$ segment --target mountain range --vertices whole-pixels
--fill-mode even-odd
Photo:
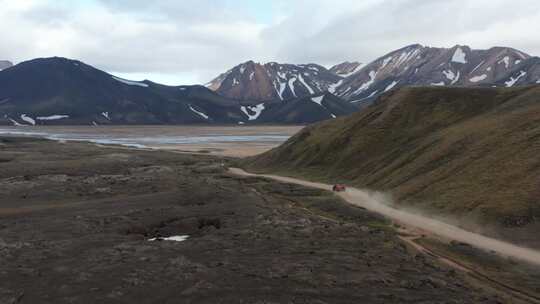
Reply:
[[[117,77],[79,61],[56,57],[34,59],[13,66],[10,61],[0,61],[0,124],[26,125],[45,124],[233,124],[276,123],[305,124],[349,114],[369,105],[382,95],[392,90],[406,86],[485,87],[511,87],[540,83],[540,59],[513,48],[495,47],[485,50],[474,50],[469,47],[457,45],[451,48],[436,48],[413,44],[389,53],[367,64],[356,62],[344,62],[328,68],[315,64],[284,64],[273,62],[263,64],[249,61],[236,66],[220,75],[205,85],[183,86],[168,86],[148,81],[133,81]]]
[[[321,93],[301,98],[294,98],[289,102],[285,100],[270,100],[266,102],[234,99],[219,95],[203,86],[166,86],[145,80],[140,82],[119,78],[76,60],[55,57],[36,59],[21,63],[0,72],[0,124],[9,125],[90,124],[96,125],[109,124],[237,124],[282,122],[283,123],[307,123],[353,113],[356,107],[336,97]]]
[[[521,51],[506,47],[494,47],[487,50],[474,50],[467,46],[457,45],[451,48],[436,48],[414,44],[391,52],[367,64],[356,62],[343,62],[328,69],[314,64],[301,65],[270,63],[260,64],[250,61],[237,66],[211,81],[207,86],[222,95],[242,99],[255,99],[260,101],[294,95],[298,97],[305,95],[327,91],[349,101],[367,105],[379,96],[390,90],[405,86],[493,86],[504,87],[540,83],[540,58],[531,56]],[[256,78],[252,75],[263,75]],[[252,74],[253,69],[258,72]]]

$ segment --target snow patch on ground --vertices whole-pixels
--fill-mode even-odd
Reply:
[[[386,92],[390,90],[395,87],[398,83],[400,81],[393,81],[392,83],[385,88],[384,92]]]
[[[100,114],[108,120],[111,120],[109,116],[109,112],[103,112]]]
[[[523,61],[521,60],[516,60],[514,63],[514,65],[517,65]]]
[[[510,87],[514,86],[517,82],[517,81],[528,74],[524,71],[520,71],[520,73],[516,78],[512,77],[507,81],[505,83],[506,87]]]
[[[128,80],[121,78],[113,76],[112,77],[112,78],[122,83],[133,86],[145,87],[149,87],[149,85],[145,83],[134,81]]]
[[[466,54],[459,46],[454,53],[452,58],[452,62],[461,63],[466,64],[467,62],[466,58]]]
[[[241,111],[245,113],[248,117],[248,120],[256,120],[260,115],[265,108],[264,103],[262,103],[255,106],[241,106]],[[247,109],[248,109],[253,112],[254,112],[254,114],[250,114]]]
[[[431,83],[432,86],[445,86],[445,84],[442,80],[441,82],[435,83]]]
[[[485,74],[481,74],[483,75],[475,76],[469,79],[469,81],[475,83],[485,80],[487,77],[487,75]]]
[[[209,116],[202,112],[198,111],[195,109],[190,105],[188,105],[191,111],[197,114],[207,120],[209,119]]]
[[[36,121],[32,118],[26,115],[27,114],[24,114],[20,115],[20,117],[22,120],[27,122],[31,124],[32,125],[36,125]]]
[[[188,239],[189,237],[189,235],[176,235],[178,236],[162,237],[148,239],[148,241],[169,241],[182,242]]]
[[[252,81],[254,77],[254,72],[252,71],[249,76],[249,80]]]
[[[44,116],[36,117],[37,120],[56,120],[68,118],[70,117],[67,115],[51,115],[49,116]]]

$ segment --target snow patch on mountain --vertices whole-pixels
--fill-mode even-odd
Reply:
[[[149,85],[145,83],[141,82],[134,81],[128,80],[114,76],[112,76],[113,79],[120,82],[131,86],[148,87],[149,87]]]
[[[505,68],[508,69],[510,62],[510,58],[509,56],[505,56],[505,57],[497,62],[497,64],[505,63],[503,64],[505,64]]]
[[[485,74],[481,74],[483,75],[475,76],[470,78],[469,81],[475,83],[485,80],[487,77],[487,75]]]
[[[264,103],[262,103],[255,106],[241,106],[241,111],[248,116],[248,120],[256,120],[260,115],[265,108]],[[248,108],[251,112],[255,113],[254,114],[250,114],[248,111]]]
[[[27,122],[31,124],[32,125],[36,125],[36,121],[32,118],[26,115],[27,114],[24,114],[20,115],[20,117],[22,120]]]
[[[400,81],[393,81],[392,83],[385,88],[384,92],[386,92],[390,90],[395,87],[398,83]]]
[[[455,51],[454,53],[451,61],[453,62],[465,64],[469,61],[466,60],[466,54],[459,46]]]
[[[300,75],[299,73],[298,78],[302,84],[303,84],[305,88],[306,87],[310,94],[310,95],[315,94],[315,91],[307,84],[302,76],[303,75]]]
[[[109,112],[103,112],[100,114],[108,120],[111,120],[109,116]]]
[[[189,109],[193,112],[197,114],[207,120],[209,119],[209,116],[202,112],[195,109],[190,105],[188,105]]]
[[[324,98],[324,95],[316,97],[312,97],[311,99],[312,101],[317,104],[321,106],[322,106],[322,102]]]
[[[514,86],[517,82],[517,81],[528,74],[524,71],[520,71],[520,73],[516,78],[512,77],[507,81],[505,83],[506,87],[510,87]]]
[[[69,115],[51,115],[49,116],[44,116],[36,117],[37,120],[46,120],[44,121],[53,120],[57,120],[62,119],[69,118]]]

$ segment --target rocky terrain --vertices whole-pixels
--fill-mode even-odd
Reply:
[[[452,88],[436,87],[399,89],[382,96],[376,103],[362,111],[347,117],[308,126],[281,146],[261,155],[248,159],[244,164],[251,170],[279,173],[334,183],[340,181],[363,188],[388,192],[400,208],[412,208],[475,231],[529,247],[540,248],[537,236],[539,227],[540,207],[538,203],[540,171],[540,127],[539,105],[540,86],[514,88]]]
[[[66,144],[34,139],[2,138],[0,142],[0,261],[0,303],[179,303],[232,303],[253,302],[348,303],[352,301],[375,303],[526,303],[520,298],[507,295],[496,286],[460,272],[417,250],[399,239],[396,231],[382,218],[363,209],[346,204],[331,193],[258,178],[234,176],[225,172],[230,159],[162,152],[100,147],[83,143]],[[456,255],[464,251],[465,245],[456,245]],[[496,266],[502,262],[494,258],[490,263]]]
[[[42,58],[21,63],[9,69],[0,72],[0,124],[7,125],[79,125],[190,124],[251,124],[258,123],[257,117],[269,106],[257,101],[243,101],[221,96],[203,86],[167,86],[147,81],[138,82],[119,78],[94,68],[81,62],[64,58]],[[266,112],[264,122],[271,123],[286,121],[290,123],[300,123],[332,118],[331,114],[312,116],[309,112],[301,113],[300,109],[282,102],[277,103],[273,102],[271,106],[280,116],[272,116]],[[357,109],[342,101],[342,106],[332,114],[338,116],[352,113]]]
[[[0,71],[1,71],[10,67],[14,65],[9,61],[4,60],[0,60]]]

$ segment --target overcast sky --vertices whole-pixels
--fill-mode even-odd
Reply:
[[[469,45],[474,48],[487,48],[493,46],[510,46],[534,55],[540,55],[540,0],[266,0],[0,0],[0,58],[18,62],[38,57],[61,56],[77,59],[112,73],[136,80],[145,78],[169,84],[203,83],[240,62],[251,60],[260,62],[317,63],[328,66],[345,60],[367,62],[395,49],[414,43],[432,46],[449,47],[456,44]]]

